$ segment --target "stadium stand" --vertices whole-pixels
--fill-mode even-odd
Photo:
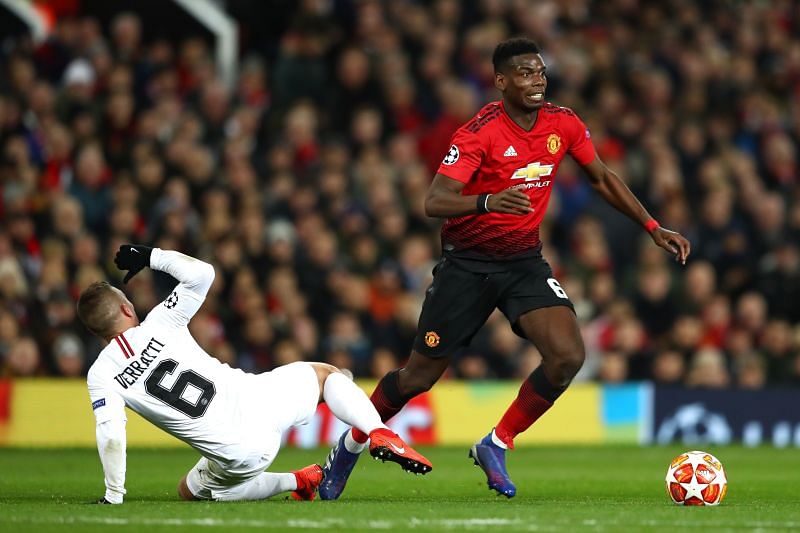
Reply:
[[[153,33],[139,15],[127,12],[104,18],[84,14],[79,5],[58,17],[47,41],[36,45],[25,35],[4,39],[0,60],[0,377],[43,375],[82,376],[101,347],[77,322],[74,301],[83,287],[98,279],[122,282],[111,260],[120,242],[137,242],[183,251],[212,262],[219,273],[207,301],[190,326],[195,337],[210,354],[241,368],[258,372],[297,360],[324,360],[363,376],[380,377],[408,355],[422,300],[438,250],[438,222],[423,215],[423,194],[454,133],[484,102],[495,99],[490,56],[497,41],[523,33],[538,40],[548,64],[548,100],[575,109],[589,125],[598,150],[663,224],[691,238],[693,255],[683,268],[650,242],[646,233],[595,197],[573,163],[563,162],[543,233],[546,256],[576,306],[589,356],[579,379],[615,383],[641,379],[699,387],[759,389],[768,384],[800,384],[800,185],[797,160],[800,135],[800,10],[791,2],[745,2],[732,11],[724,1],[556,2],[438,0],[426,2],[278,2],[267,31],[240,12],[241,59],[234,87],[222,83],[205,37],[169,38]],[[452,368],[452,378],[524,378],[538,362],[538,352],[513,334],[503,318],[494,315]],[[170,280],[146,269],[125,288],[134,303],[147,310],[169,291]]]

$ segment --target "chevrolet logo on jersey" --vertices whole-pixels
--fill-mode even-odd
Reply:
[[[541,177],[550,175],[555,165],[543,165],[538,162],[534,162],[529,164],[525,167],[517,169],[512,176],[511,179],[523,179],[527,182],[531,181],[540,180]]]

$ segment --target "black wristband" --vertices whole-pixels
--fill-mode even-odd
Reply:
[[[487,193],[477,195],[476,205],[477,213],[482,214],[490,212],[488,208],[488,198],[492,195]]]

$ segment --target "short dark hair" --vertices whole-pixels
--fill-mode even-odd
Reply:
[[[525,54],[540,54],[540,47],[531,39],[524,37],[514,37],[501,42],[497,45],[493,53],[492,60],[495,72],[498,72],[505,68],[508,62],[512,57]]]
[[[91,284],[81,293],[77,305],[77,315],[90,332],[102,338],[106,338],[113,334],[118,317],[118,309],[119,296],[107,281],[99,281]]]

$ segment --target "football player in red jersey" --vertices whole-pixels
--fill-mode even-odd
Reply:
[[[676,260],[684,264],[690,252],[690,243],[679,234],[659,226],[624,183],[597,156],[588,129],[572,110],[545,102],[546,66],[535,43],[523,37],[501,42],[494,51],[495,84],[503,99],[489,104],[454,134],[452,143],[428,191],[424,207],[429,216],[446,219],[442,229],[443,257],[437,265],[422,309],[413,350],[405,366],[383,377],[370,398],[384,421],[390,419],[413,397],[430,389],[446,369],[455,350],[467,344],[497,307],[506,315],[516,333],[533,343],[541,354],[542,363],[523,383],[517,396],[492,431],[471,448],[469,455],[487,474],[488,487],[509,498],[517,493],[505,467],[505,451],[513,446],[513,438],[531,425],[556,402],[583,364],[585,353],[573,306],[541,254],[539,230],[550,197],[559,164],[567,153],[584,169],[592,186],[606,201],[649,231],[654,243],[675,255]],[[368,436],[355,429],[344,433],[329,457],[320,494],[325,500],[338,498]]]

